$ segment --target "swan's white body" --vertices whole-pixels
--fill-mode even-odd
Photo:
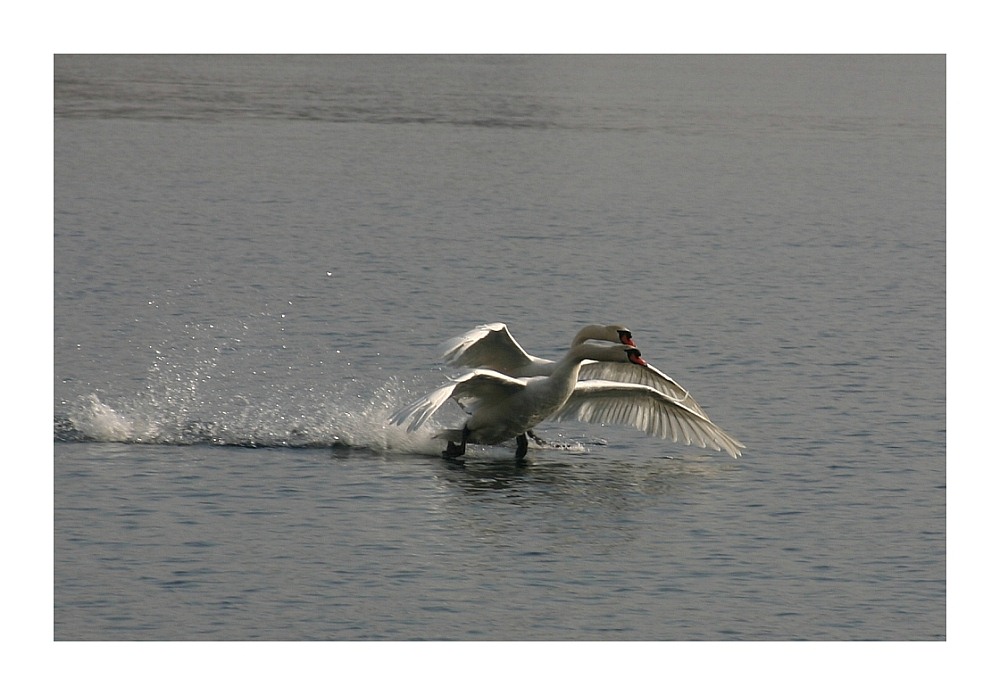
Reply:
[[[528,354],[513,337],[504,323],[481,324],[474,329],[446,341],[440,347],[445,362],[452,365],[493,370],[515,377],[550,376],[558,363]],[[684,387],[662,372],[646,363],[616,362],[584,360],[579,373],[579,380],[593,379],[645,385],[662,392],[689,409],[707,419],[707,415]],[[582,328],[573,339],[572,345],[576,346],[588,340],[602,340],[634,346],[630,330],[620,325],[612,324],[606,326],[592,325]]]
[[[457,456],[464,453],[464,443],[497,444],[516,437],[518,441],[518,458],[522,458],[527,446],[526,433],[545,419],[568,419],[630,425],[654,435],[727,452],[735,458],[744,446],[709,420],[668,395],[649,386],[601,380],[577,381],[582,364],[586,359],[619,364],[629,362],[640,366],[644,364],[638,350],[629,346],[597,346],[587,342],[572,347],[564,358],[554,363],[550,376],[519,378],[489,369],[477,369],[465,374],[395,413],[389,421],[412,431],[418,430],[450,397],[471,414],[461,429],[444,430],[434,435],[449,440],[447,455]],[[462,443],[458,448],[451,443],[460,439]]]

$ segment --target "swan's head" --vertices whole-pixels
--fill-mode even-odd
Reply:
[[[590,325],[586,326],[578,332],[573,341],[572,345],[578,345],[588,340],[595,340],[619,343],[626,346],[635,347],[631,331],[625,326],[618,324],[611,324],[609,325]]]
[[[635,347],[625,350],[627,357],[628,361],[634,364],[641,366],[647,366],[647,362],[641,357],[641,352]]]
[[[619,343],[632,347],[636,347],[632,337],[632,332],[626,327],[617,325],[615,326],[610,326],[616,331]]]

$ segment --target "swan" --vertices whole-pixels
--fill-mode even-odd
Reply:
[[[514,338],[504,323],[497,322],[480,325],[469,331],[445,341],[440,347],[445,362],[451,365],[490,369],[517,377],[549,376],[555,367],[556,361],[536,357],[527,353]],[[589,340],[601,340],[635,347],[630,330],[622,325],[610,324],[605,326],[599,325],[588,325],[581,329],[572,340],[571,347]]]
[[[434,435],[448,441],[447,449],[441,453],[448,459],[463,456],[467,443],[492,445],[514,438],[517,442],[516,459],[521,461],[527,453],[527,432],[545,419],[573,419],[585,422],[600,422],[631,425],[653,435],[726,451],[736,459],[744,445],[707,419],[660,391],[645,385],[600,380],[578,381],[579,372],[585,360],[645,365],[640,352],[636,347],[622,345],[608,346],[582,343],[572,347],[554,366],[550,376],[518,378],[491,369],[474,369],[394,413],[389,419],[392,424],[406,427],[409,432],[417,431],[450,397],[471,414],[460,429],[445,429]]]
[[[548,376],[552,374],[557,362],[528,354],[514,338],[504,322],[481,324],[470,331],[447,340],[440,347],[442,357],[447,364],[472,368],[484,368],[516,377]],[[643,384],[660,391],[707,419],[707,415],[686,389],[664,373],[644,361],[641,365],[633,362],[614,362],[587,360],[582,365],[579,378]],[[635,347],[631,331],[622,324],[584,326],[574,338],[570,346],[576,346],[588,340],[601,340]]]

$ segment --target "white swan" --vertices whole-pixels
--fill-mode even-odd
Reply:
[[[529,355],[513,337],[504,323],[497,322],[480,325],[463,334],[445,341],[440,347],[445,362],[455,366],[489,369],[516,377],[548,376],[552,374],[557,362]],[[597,379],[647,385],[662,392],[707,419],[707,415],[686,389],[667,375],[645,362],[643,364],[586,360],[582,365],[579,376],[581,380]],[[571,347],[589,340],[602,340],[635,347],[631,331],[623,325],[587,325],[574,336]]]
[[[516,459],[523,459],[527,450],[527,432],[545,419],[574,419],[586,422],[628,424],[656,436],[726,451],[735,458],[745,446],[721,430],[717,425],[663,393],[646,385],[594,380],[578,382],[581,365],[587,359],[619,363],[645,364],[639,351],[631,346],[598,346],[588,342],[573,347],[554,367],[550,376],[521,379],[492,370],[477,369],[458,378],[396,412],[389,420],[392,424],[416,431],[451,397],[471,415],[460,429],[444,429],[434,436],[449,440],[443,456],[453,458],[465,454],[466,443],[494,445],[515,437],[517,442]]]

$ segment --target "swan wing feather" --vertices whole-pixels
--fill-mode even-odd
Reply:
[[[603,380],[646,385],[664,393],[697,414],[707,418],[706,414],[693,398],[688,391],[669,376],[649,364],[642,366],[630,362],[622,363],[599,361],[587,361],[581,366],[580,380]]]
[[[451,398],[466,410],[474,410],[483,402],[487,402],[508,396],[524,388],[525,382],[498,372],[483,369],[471,371],[453,379],[448,383],[398,410],[390,416],[389,423],[398,426],[406,426],[407,431],[412,432],[418,429]]]
[[[551,419],[556,420],[577,420],[582,422],[627,425],[643,431],[650,435],[729,453],[733,458],[737,458],[745,446],[708,419],[661,391],[647,385],[593,379],[578,382],[568,401]]]
[[[490,369],[476,369],[457,378],[457,383],[452,396],[461,407],[469,412],[473,412],[479,408],[481,404],[499,402],[524,389],[527,381]]]
[[[489,323],[480,325],[464,334],[456,336],[442,343],[440,348],[443,359],[448,364],[473,368],[485,368],[516,375],[531,367],[540,360],[528,354],[513,337],[504,323]]]
[[[406,426],[407,431],[412,432],[420,428],[451,396],[457,383],[449,383],[397,410],[390,416],[389,421],[394,426]]]

